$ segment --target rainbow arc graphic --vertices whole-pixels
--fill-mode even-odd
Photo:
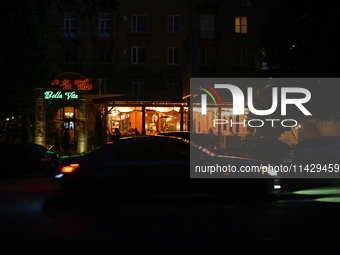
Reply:
[[[221,107],[222,106],[222,102],[219,95],[214,88],[207,84],[199,82],[196,82],[206,87],[212,91],[218,99],[220,103]],[[200,87],[199,89],[202,91],[203,91],[209,95],[212,99],[214,102],[216,106],[217,104],[216,100],[212,93],[208,90],[204,88]]]

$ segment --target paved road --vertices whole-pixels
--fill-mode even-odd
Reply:
[[[0,254],[260,254],[325,254],[333,254],[338,248],[340,225],[339,217],[340,203],[327,203],[314,201],[315,196],[297,197],[288,192],[284,193],[275,202],[254,204],[232,203],[219,199],[205,198],[157,199],[116,207],[95,207],[80,205],[60,198],[57,182],[52,179],[33,178],[17,180],[0,180],[1,193],[0,198],[1,211],[0,216]]]

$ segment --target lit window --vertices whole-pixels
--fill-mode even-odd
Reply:
[[[146,32],[147,30],[147,16],[145,15],[132,15],[132,32]]]
[[[168,18],[168,33],[179,33],[180,27],[180,22],[179,24],[180,19],[180,16],[178,15],[169,15]]]
[[[172,48],[168,48],[168,64],[170,65],[179,64],[179,48],[174,48],[170,47]]]
[[[235,20],[235,33],[239,33],[243,34],[247,33],[247,17],[236,17]]]
[[[132,47],[131,62],[134,64],[145,64],[146,62],[146,47],[142,46],[134,46]]]

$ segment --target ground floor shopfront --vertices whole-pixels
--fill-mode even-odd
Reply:
[[[97,109],[100,109],[103,117],[105,128],[110,134],[114,133],[116,128],[121,132],[122,136],[134,135],[137,132],[143,135],[155,135],[159,133],[170,131],[189,131],[189,109],[185,100],[181,100],[181,95],[171,92],[152,93],[103,98],[97,98],[93,100],[93,103]]]
[[[100,93],[101,80],[87,78],[75,73],[62,73],[55,78],[51,83],[51,87],[38,89],[36,91],[35,143],[54,149],[56,132],[58,134],[62,143],[64,133],[67,130],[71,137],[70,142],[71,146],[70,150],[72,154],[80,154],[88,151],[94,148],[99,143],[94,140],[95,131],[98,126],[96,119],[99,114],[100,118],[99,124],[102,131],[103,129],[103,144],[106,130],[112,136],[116,128],[121,132],[123,136],[135,135],[137,129],[140,134],[149,135],[154,135],[161,132],[172,131],[185,131],[189,130],[189,110],[186,101],[182,99],[181,93],[177,93],[170,91],[130,95],[109,95]]]

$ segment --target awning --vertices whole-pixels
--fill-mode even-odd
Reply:
[[[135,101],[142,102],[147,101],[164,103],[162,102],[173,103],[186,103],[187,101],[182,99],[182,95],[180,92],[170,91],[162,91],[158,92],[152,92],[137,94],[131,94],[122,96],[104,97],[92,99],[93,103],[104,102],[113,102],[117,101],[126,102],[128,103],[130,101],[137,102]]]

